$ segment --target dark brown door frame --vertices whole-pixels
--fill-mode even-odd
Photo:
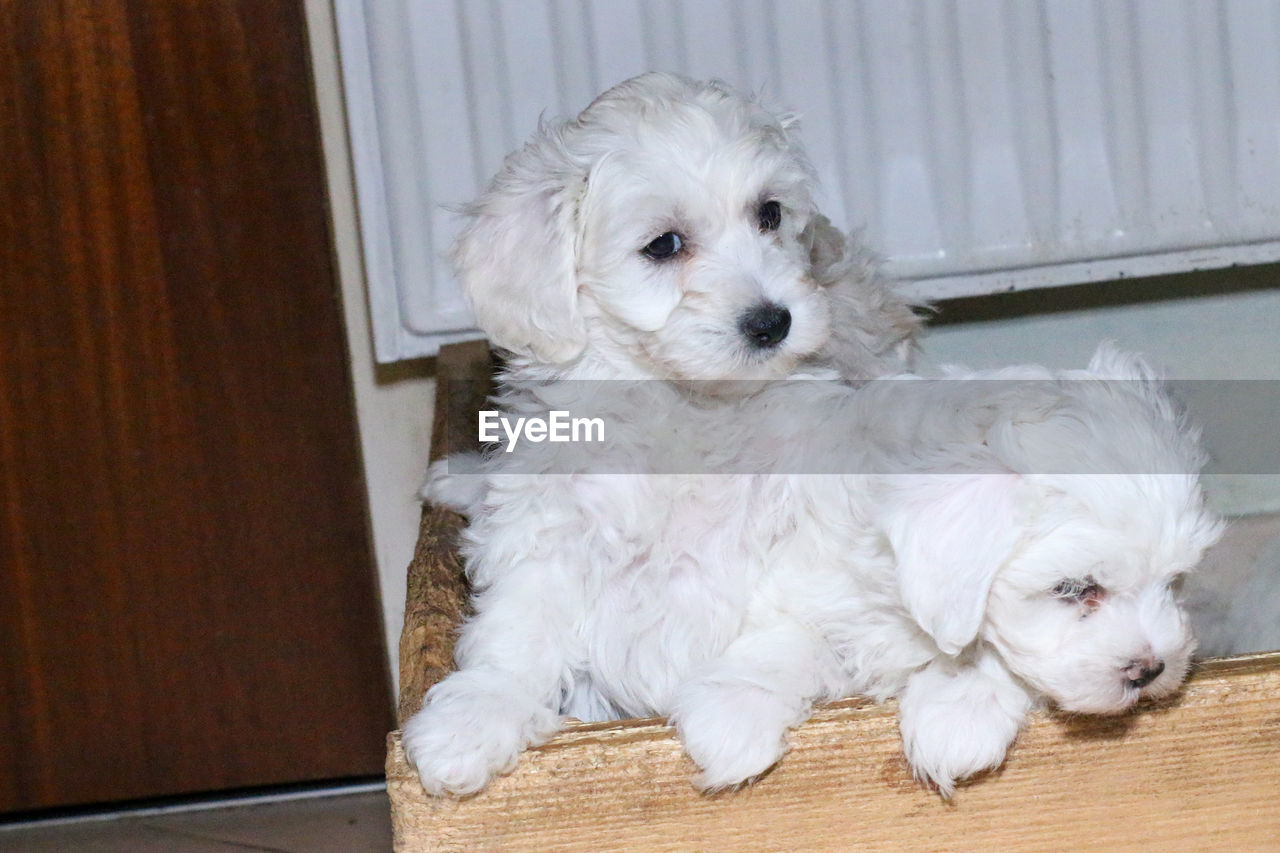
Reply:
[[[392,709],[302,5],[291,0],[0,0],[0,590],[0,812],[378,774]]]

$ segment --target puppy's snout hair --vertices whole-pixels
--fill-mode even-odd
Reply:
[[[1157,679],[1165,670],[1165,661],[1152,658],[1145,658],[1130,663],[1124,668],[1123,673],[1133,688],[1141,689],[1147,686]]]
[[[749,309],[740,316],[738,326],[740,331],[753,346],[763,349],[775,347],[786,338],[790,330],[792,319],[790,309],[772,302],[763,302]]]

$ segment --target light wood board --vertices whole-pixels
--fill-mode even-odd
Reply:
[[[773,771],[747,789],[708,796],[696,792],[690,782],[694,769],[669,728],[657,720],[573,725],[546,745],[526,752],[515,772],[468,799],[426,796],[403,756],[398,733],[390,735],[387,774],[399,850],[861,850],[1280,850],[1280,653],[1205,663],[1179,696],[1124,716],[1107,718],[1038,714],[1020,737],[1002,769],[963,785],[949,803],[912,779],[901,753],[894,706],[847,700],[822,707],[792,735],[793,748]]]

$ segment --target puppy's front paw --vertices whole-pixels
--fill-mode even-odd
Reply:
[[[917,778],[933,783],[944,798],[950,798],[954,792],[956,782],[980,772],[1000,765],[1017,731],[1016,726],[1010,730],[995,720],[985,723],[975,721],[963,710],[935,704],[901,716],[900,724],[906,756]]]
[[[426,705],[404,725],[402,737],[406,758],[417,770],[425,790],[432,795],[467,795],[481,790],[493,776],[510,772],[527,746],[543,742],[558,730],[561,719],[551,709],[508,695],[463,689],[463,685],[451,684],[452,675],[429,693]]]
[[[1000,765],[1022,724],[1029,706],[1028,696],[1005,677],[968,668],[947,672],[931,667],[914,675],[900,701],[899,722],[906,756],[917,778],[933,783],[944,798],[951,798],[957,781]]]
[[[429,467],[426,480],[419,492],[419,498],[435,505],[450,509],[473,518],[483,501],[486,493],[486,482],[482,475],[483,459],[479,453],[459,452],[435,462]]]
[[[755,686],[727,686],[703,683],[688,686],[682,690],[673,719],[687,753],[702,771],[693,782],[703,791],[714,791],[735,786],[758,777],[774,765],[787,750],[787,730],[808,716],[807,703],[790,701]]]
[[[520,750],[512,731],[486,731],[487,727],[428,706],[411,718],[404,726],[402,740],[407,760],[417,769],[424,789],[432,795],[452,794],[463,795],[478,792],[495,775],[509,771],[516,763]]]

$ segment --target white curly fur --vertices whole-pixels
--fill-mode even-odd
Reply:
[[[470,794],[515,765],[522,750],[553,735],[565,715],[590,720],[655,714],[671,716],[706,790],[736,785],[768,770],[786,751],[787,730],[806,718],[814,701],[856,693],[900,698],[904,747],[915,771],[948,794],[956,780],[999,763],[1031,705],[1046,697],[1065,708],[1106,713],[1178,686],[1191,644],[1166,581],[1189,569],[1217,529],[1199,502],[1196,444],[1138,361],[1102,352],[1080,377],[1125,376],[1119,392],[1031,367],[973,378],[1038,380],[1035,384],[860,381],[901,370],[917,322],[908,307],[811,205],[811,175],[787,121],[718,85],[651,73],[609,90],[575,120],[547,126],[513,156],[477,204],[454,257],[481,326],[509,355],[498,404],[510,413],[543,414],[585,394],[617,432],[601,447],[522,443],[513,452],[447,460],[433,468],[427,495],[470,514],[463,544],[475,611],[458,636],[457,671],[436,685],[403,731],[406,753],[430,793]],[[792,324],[783,338],[763,347],[744,330],[742,317],[764,301],[788,309]],[[1085,615],[1049,592],[1061,581],[1086,574],[1107,588],[1105,603]],[[1060,458],[1100,472],[1139,453],[1159,475],[1049,476]],[[640,250],[668,230],[680,234],[685,251],[661,262]],[[1161,659],[1166,672],[1140,690],[1129,685],[1135,661]],[[600,395],[563,380],[630,379]],[[782,201],[779,227],[762,227],[760,204]],[[839,375],[845,380],[751,384],[740,381]],[[737,474],[694,474],[709,461]]]

